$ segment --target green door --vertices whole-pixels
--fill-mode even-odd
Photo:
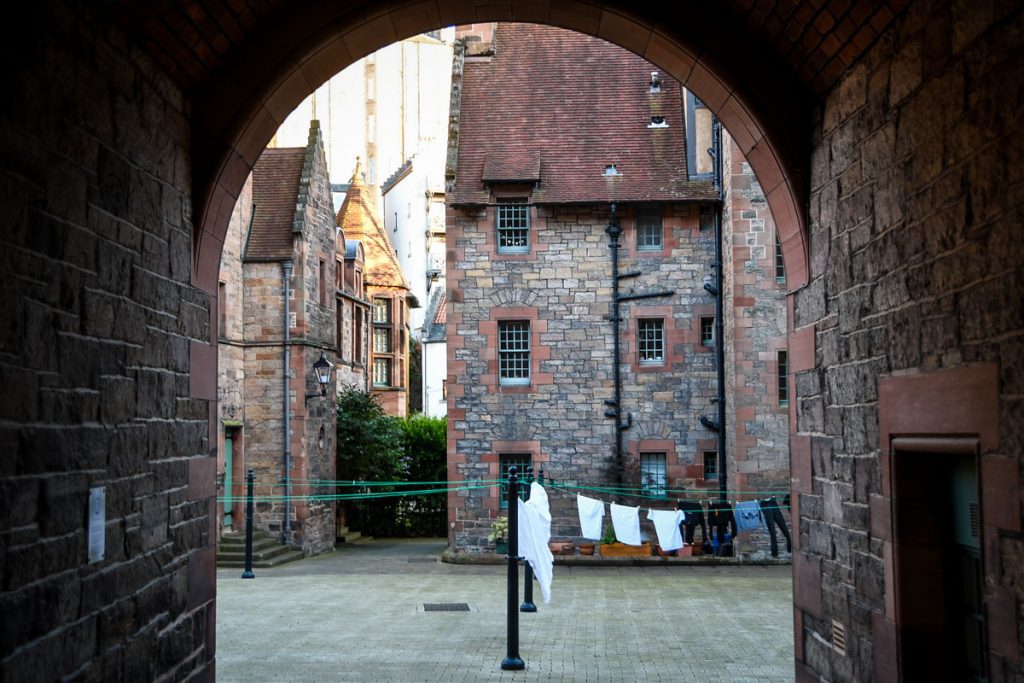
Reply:
[[[949,586],[953,604],[953,612],[950,616],[960,625],[962,641],[965,648],[965,680],[986,681],[986,655],[987,649],[982,597],[983,578],[981,564],[980,506],[976,463],[974,457],[958,457],[953,465],[951,475],[951,491],[953,522],[952,580]]]
[[[225,429],[224,490],[224,518],[223,523],[225,528],[232,527],[233,523],[232,508],[232,474],[233,464],[232,460],[233,444],[233,430]]]

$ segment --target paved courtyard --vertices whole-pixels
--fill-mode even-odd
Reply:
[[[789,567],[555,567],[551,604],[545,605],[536,589],[537,614],[520,614],[520,654],[527,664],[523,672],[502,671],[499,665],[506,652],[506,567],[436,563],[445,546],[443,540],[375,541],[339,547],[336,552],[274,569],[256,570],[256,580],[240,580],[240,569],[218,569],[217,599],[217,680],[223,681],[791,681],[793,676],[791,577]],[[470,612],[425,612],[423,603],[468,603]]]

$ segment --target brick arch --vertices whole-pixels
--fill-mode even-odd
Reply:
[[[193,284],[213,294],[224,237],[237,194],[258,157],[287,115],[313,90],[336,73],[366,55],[399,39],[448,25],[490,21],[517,21],[549,24],[599,37],[643,56],[697,94],[720,118],[750,163],[765,193],[781,239],[791,292],[807,284],[809,268],[805,224],[808,189],[805,169],[807,137],[794,121],[807,120],[809,95],[795,80],[789,69],[757,49],[759,43],[733,18],[713,2],[686,9],[686,21],[657,9],[638,10],[627,0],[549,0],[545,2],[514,0],[497,6],[478,0],[447,3],[388,0],[355,10],[337,6],[344,3],[302,3],[263,20],[212,79],[194,94],[193,181],[197,214],[192,273]]]

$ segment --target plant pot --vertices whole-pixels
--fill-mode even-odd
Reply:
[[[560,540],[553,540],[549,542],[549,549],[553,555],[566,554],[572,554],[574,547],[574,543]]]
[[[508,545],[507,541],[495,541],[495,554],[507,554],[508,550]]]
[[[592,556],[595,554],[596,548],[596,543],[582,543],[577,545],[581,555]]]
[[[633,546],[618,542],[607,544],[602,544],[600,548],[600,554],[604,557],[650,557],[652,554],[652,545],[649,543],[645,543],[639,546]]]

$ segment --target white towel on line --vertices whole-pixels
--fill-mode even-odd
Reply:
[[[615,503],[611,503],[611,515],[614,529],[617,540],[628,545],[640,546],[641,542],[639,523],[639,507],[632,507],[619,505]]]
[[[578,494],[577,499],[579,516],[581,528],[581,535],[585,538],[595,540],[599,540],[602,536],[603,517],[605,513],[604,502],[586,497]]]
[[[540,586],[545,603],[549,603],[553,576],[553,557],[549,545],[551,534],[551,518],[547,494],[543,487],[538,482],[531,483],[529,500],[524,503],[521,499],[517,500],[519,517],[518,522],[518,553],[529,563]]]
[[[685,513],[680,510],[650,510],[647,517],[653,522],[658,538],[658,543],[663,551],[670,551],[683,547],[684,543],[680,531],[680,524],[685,517]]]

